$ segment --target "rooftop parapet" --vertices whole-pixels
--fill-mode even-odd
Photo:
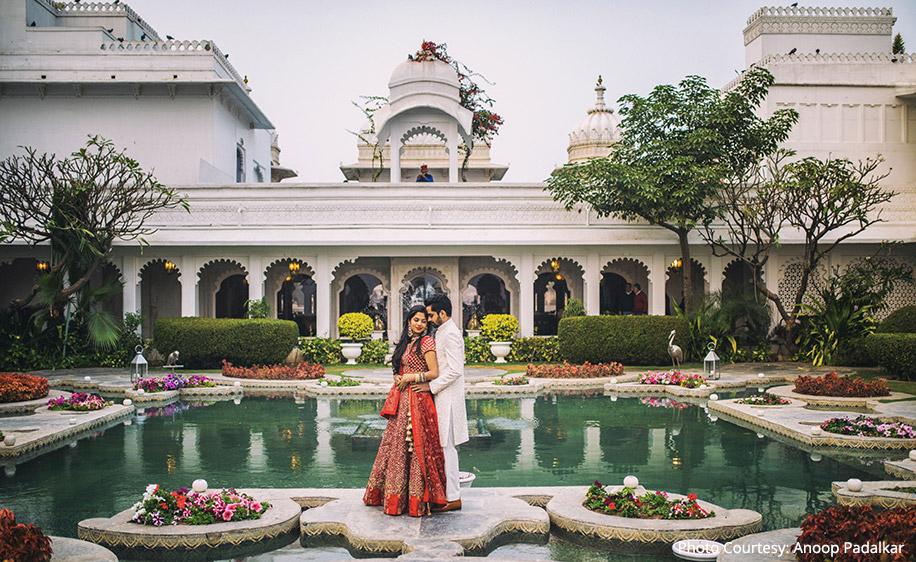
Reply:
[[[106,16],[122,16],[132,21],[141,28],[152,39],[156,40],[160,38],[155,29],[147,22],[142,19],[139,14],[128,5],[122,2],[117,3],[105,2],[50,2],[59,16],[87,16],[91,17]]]
[[[100,49],[107,52],[137,54],[147,53],[156,54],[179,54],[183,53],[198,54],[211,51],[219,63],[234,80],[247,91],[247,85],[242,77],[231,64],[223,52],[211,40],[159,40],[153,41],[148,40],[144,41],[108,41],[101,44]]]

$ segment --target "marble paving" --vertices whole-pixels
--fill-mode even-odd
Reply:
[[[53,552],[51,562],[118,562],[117,556],[106,548],[92,543],[76,539],[64,537],[57,537],[51,536]]]
[[[782,562],[795,561],[796,557],[792,550],[800,533],[800,528],[788,528],[748,535],[729,542],[727,546],[728,551],[718,555],[717,562]]]

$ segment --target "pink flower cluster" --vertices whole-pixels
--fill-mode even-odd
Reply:
[[[209,377],[202,375],[191,375],[187,378],[173,373],[170,373],[165,376],[160,378],[153,377],[140,379],[134,386],[135,390],[142,389],[146,392],[156,392],[178,390],[184,388],[213,387],[217,385]]]
[[[689,404],[667,398],[651,397],[644,397],[640,399],[641,403],[650,407],[670,409],[675,409],[679,410],[688,408]]]
[[[89,411],[93,411],[100,410],[112,404],[98,395],[80,392],[72,394],[68,397],[61,396],[54,398],[48,400],[47,406],[50,410]]]
[[[199,493],[183,488],[170,492],[162,489],[157,484],[150,484],[146,489],[142,498],[133,506],[134,512],[131,522],[155,526],[184,524],[197,525],[246,520],[257,519],[270,507],[270,503],[258,501],[251,496],[239,492],[232,488],[216,491]]]
[[[906,439],[916,439],[916,431],[912,426],[899,422],[883,422],[877,419],[865,416],[858,416],[854,418],[846,417],[837,417],[826,420],[820,426],[824,431],[846,435],[895,438]]]
[[[676,370],[671,370],[667,371],[650,371],[641,375],[639,381],[640,384],[681,386],[687,388],[696,388],[706,383],[706,379],[702,375],[696,374],[686,374]]]

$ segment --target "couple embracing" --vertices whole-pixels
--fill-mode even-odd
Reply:
[[[464,365],[464,342],[461,330],[452,319],[452,303],[445,295],[436,294],[408,311],[403,330],[392,357],[394,382],[380,414],[389,419],[370,475],[363,501],[368,506],[383,506],[385,515],[400,515],[404,513],[417,517],[431,513],[461,509],[457,445],[469,441],[465,402]],[[430,335],[430,324],[436,326],[435,336]]]

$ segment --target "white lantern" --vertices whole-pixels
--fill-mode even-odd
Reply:
[[[206,480],[202,479],[195,479],[192,484],[192,490],[196,492],[201,493],[206,492],[208,488],[208,484]]]
[[[704,374],[707,379],[720,379],[720,359],[714,351],[715,346],[711,341],[708,345],[708,352],[704,359]]]
[[[137,345],[135,349],[136,354],[134,358],[131,362],[131,381],[132,385],[137,383],[141,379],[146,377],[148,373],[148,363],[142,353],[143,349],[143,345]]]
[[[711,401],[717,401],[719,397],[717,394],[713,393],[714,394],[710,394],[709,399]]]
[[[861,492],[863,488],[863,482],[859,479],[855,478],[851,478],[847,480],[846,487],[851,492]]]
[[[638,478],[632,475],[629,475],[624,478],[623,482],[623,486],[628,488],[633,489],[637,488],[639,484]]]
[[[131,406],[133,403],[131,399],[127,398],[122,401],[124,406]]]

